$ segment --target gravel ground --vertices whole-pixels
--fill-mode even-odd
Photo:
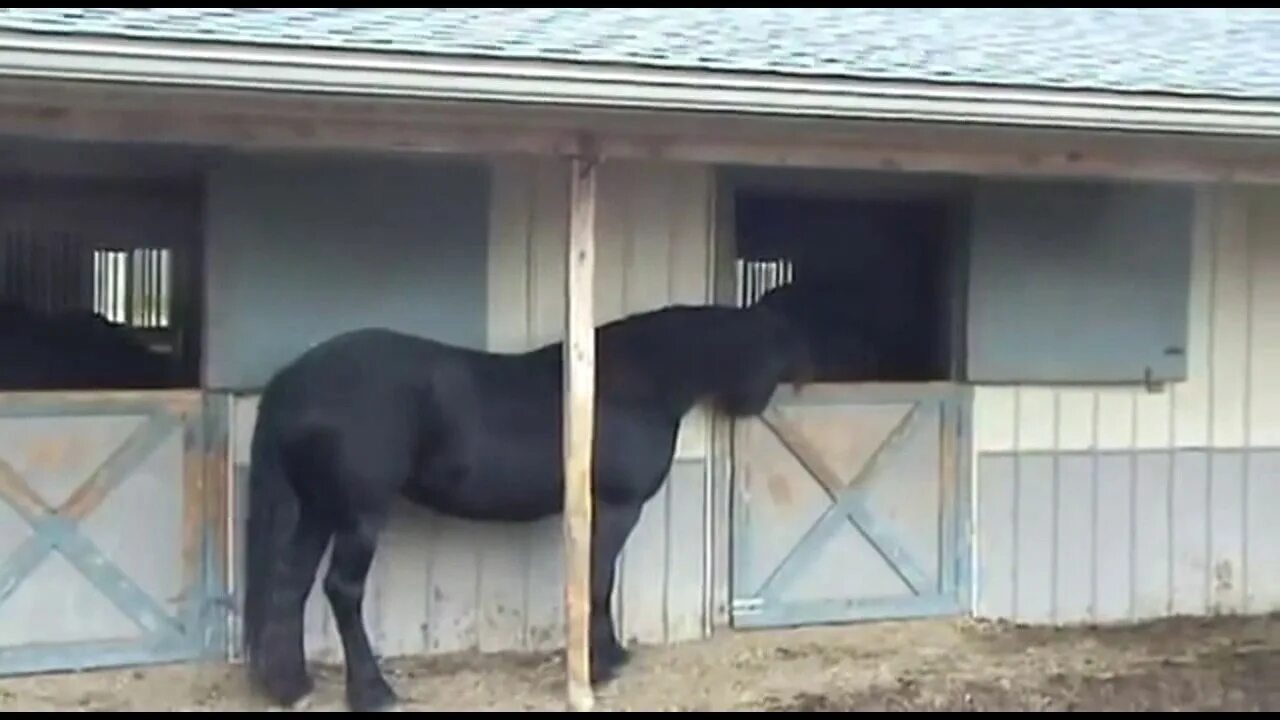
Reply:
[[[913,621],[775,632],[730,633],[705,642],[635,649],[634,659],[618,680],[598,692],[598,710],[863,711],[892,710],[1025,711],[1062,710],[1137,711],[1280,711],[1280,625],[1267,618],[1209,620],[1178,619],[1122,628],[1049,630],[964,621]],[[147,668],[0,680],[0,710],[173,711],[233,711],[264,707],[247,690],[239,667],[209,665]],[[562,710],[563,667],[559,655],[502,654],[482,657],[470,654],[389,660],[384,664],[408,710]],[[317,667],[318,691],[307,707],[312,710],[342,710],[340,668]]]

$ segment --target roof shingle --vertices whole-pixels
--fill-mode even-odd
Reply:
[[[575,8],[419,9],[289,8],[264,9],[0,8],[0,31],[179,41],[200,41],[455,56],[602,63],[665,68],[1037,88],[1156,93],[1280,100],[1280,11],[1272,9],[962,8],[724,9]]]

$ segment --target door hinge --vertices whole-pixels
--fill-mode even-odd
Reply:
[[[763,611],[764,603],[761,598],[741,598],[733,600],[732,605],[733,612],[745,614],[748,613],[757,613]]]

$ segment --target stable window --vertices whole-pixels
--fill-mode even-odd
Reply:
[[[198,179],[113,177],[64,174],[44,176],[29,173],[0,179],[0,342],[7,349],[0,389],[101,389],[188,387],[199,385],[201,294],[202,188]]]
[[[820,382],[922,382],[954,378],[956,321],[953,257],[957,246],[955,205],[945,197],[849,190],[824,192],[748,187],[734,195],[738,305],[752,305],[769,291],[780,290],[775,299],[806,332],[815,364],[813,379]]]
[[[736,184],[732,197],[738,305],[750,305],[771,289],[793,288],[785,306],[805,327],[818,360],[819,382],[922,382],[948,380],[996,384],[1154,384],[1185,379],[1192,233],[1196,206],[1193,187],[1175,184],[849,173],[775,173]]]

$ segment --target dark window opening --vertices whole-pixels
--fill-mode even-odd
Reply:
[[[29,177],[0,179],[0,391],[192,388],[199,385],[200,249],[199,184],[168,180],[61,176],[37,179]]]
[[[921,382],[955,378],[955,293],[954,272],[957,223],[949,202],[924,198],[903,199],[823,197],[759,190],[740,192],[735,201],[737,257],[738,304],[750,305],[772,290],[779,289],[768,301],[776,303],[800,322],[811,342],[819,382]]]

